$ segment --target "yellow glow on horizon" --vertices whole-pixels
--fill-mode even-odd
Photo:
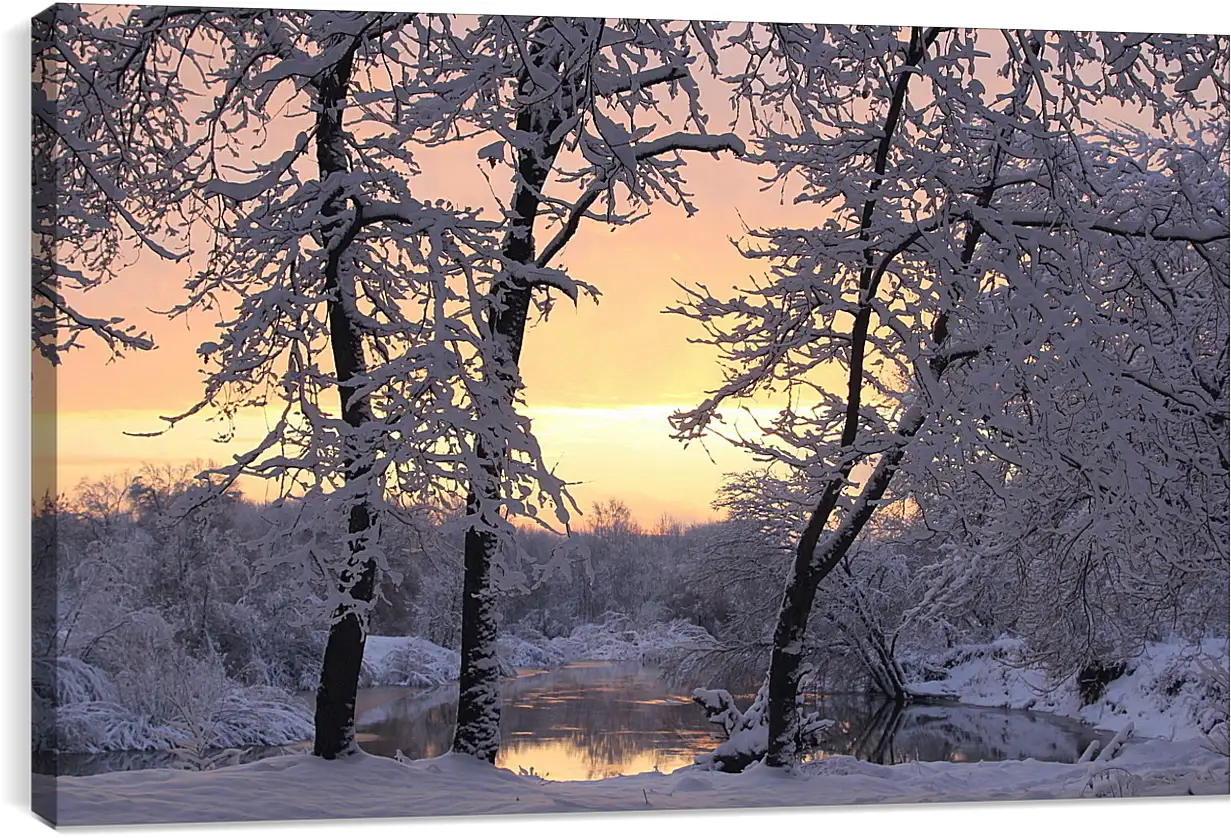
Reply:
[[[687,523],[711,520],[720,517],[709,506],[726,473],[750,468],[753,461],[721,440],[703,446],[697,443],[686,446],[670,437],[669,417],[677,405],[626,405],[594,407],[550,406],[528,409],[533,428],[548,463],[564,478],[576,484],[569,489],[585,514],[598,502],[613,498],[626,502],[642,526],[653,527],[665,515]],[[54,466],[56,490],[70,494],[81,481],[137,472],[143,464],[179,467],[196,461],[224,463],[262,438],[269,427],[264,415],[254,410],[237,415],[233,441],[217,443],[217,425],[195,416],[159,436],[138,438],[127,434],[156,430],[164,426],[158,417],[170,411],[131,409],[63,411],[54,415],[58,447],[54,457],[45,450],[35,452],[35,474]],[[254,501],[269,500],[275,495],[274,487],[250,479],[240,486]],[[36,497],[53,486],[48,478],[34,488]],[[47,421],[51,414],[36,415],[36,421]]]

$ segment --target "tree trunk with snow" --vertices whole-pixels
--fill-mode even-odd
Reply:
[[[496,501],[498,477],[504,467],[497,454],[481,444],[476,447],[487,473],[471,481],[466,514],[479,517],[480,523],[469,528],[465,537],[459,699],[453,749],[494,763],[500,742],[499,669],[496,646],[498,631],[494,592],[491,582],[492,561],[501,549],[494,522],[483,517],[500,513],[487,507]],[[495,305],[489,322],[497,350],[496,374],[501,380],[496,390],[505,403],[493,407],[496,414],[512,410],[517,384],[517,373],[533,291],[530,280],[515,274],[509,267],[533,264],[536,256],[533,228],[543,190],[563,138],[554,136],[565,116],[540,105],[522,105],[516,117],[516,130],[540,139],[518,153],[516,184],[509,230],[502,249],[507,271],[493,289]],[[529,72],[524,69],[519,80],[519,91],[529,96],[533,90]]]
[[[904,443],[890,448],[884,455],[848,516],[820,543],[855,461],[848,458],[835,477],[829,480],[799,540],[774,635],[769,678],[769,742],[767,765],[785,766],[796,762],[799,725],[796,698],[804,664],[804,646],[807,626],[819,584],[837,566],[866,523],[891,480],[904,451]],[[875,268],[875,255],[869,247],[859,278],[859,306],[851,326],[847,401],[840,446],[849,451],[857,440],[863,397],[865,356],[877,288],[884,272]],[[860,238],[867,242],[876,206],[876,194],[881,187],[906,100],[911,74],[903,72],[895,79],[873,165],[874,177],[860,216]],[[906,65],[918,64],[938,35],[937,30],[913,29],[905,60]],[[903,428],[903,440],[914,434],[922,423],[922,413],[912,429]]]
[[[678,151],[744,152],[743,144],[735,135],[673,132],[645,142],[600,112],[598,102],[621,97],[619,113],[658,108],[648,90],[687,78],[686,51],[669,37],[656,44],[642,41],[647,33],[639,28],[635,37],[606,36],[607,22],[587,19],[541,18],[528,22],[525,37],[505,21],[495,30],[501,43],[510,36],[514,62],[519,62],[513,131],[509,133],[503,112],[493,118],[501,136],[514,148],[514,191],[506,217],[507,231],[502,244],[503,273],[492,283],[489,323],[494,350],[486,382],[491,395],[479,411],[487,426],[475,449],[481,464],[470,477],[467,508],[471,524],[465,541],[462,666],[454,750],[494,760],[499,744],[498,671],[495,658],[496,619],[491,582],[493,561],[500,556],[501,483],[509,466],[497,418],[512,415],[519,383],[518,366],[535,287],[557,287],[576,302],[579,286],[569,280],[563,288],[543,279],[547,266],[571,239],[597,199],[607,194],[612,199],[604,218],[609,224],[630,224],[634,217],[614,210],[613,188],[621,180],[644,202],[655,193],[692,211],[678,177]],[[580,138],[586,184],[541,250],[534,241],[534,227],[562,146]],[[662,65],[631,73],[621,56],[612,70],[597,54],[606,49],[639,52],[632,64],[643,67],[647,54],[659,54]],[[690,104],[690,115],[699,127],[705,121],[695,104]],[[564,171],[561,180],[568,183],[576,173]]]
[[[329,760],[355,751],[355,705],[366,637],[366,616],[361,609],[373,599],[376,573],[375,561],[366,554],[376,517],[366,497],[355,499],[348,516],[347,562],[337,581],[344,600],[332,616],[316,699],[314,754]],[[331,351],[335,366],[343,420],[354,429],[370,419],[370,408],[365,397],[356,397],[355,379],[366,371],[361,335],[349,311],[355,306],[353,280],[345,276],[341,261],[355,232],[340,221],[326,224],[321,232],[329,252],[323,286],[330,298],[327,305]],[[321,181],[349,169],[342,118],[354,54],[354,49],[321,76],[318,89],[320,111],[317,116],[317,157]],[[341,215],[346,209],[345,202],[333,197],[322,206],[325,218]],[[365,477],[369,468],[356,464],[352,454],[345,478],[349,481]]]

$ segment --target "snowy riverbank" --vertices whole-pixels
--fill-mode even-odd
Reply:
[[[1207,743],[1227,753],[1227,680],[1228,639],[1210,637],[1200,644],[1160,643],[1149,644],[1140,656],[1127,662],[1123,671],[1096,690],[1098,696],[1091,701],[1084,699],[1076,674],[1058,684],[1050,683],[1042,671],[1017,664],[1020,642],[1007,638],[995,643],[954,649],[946,662],[944,678],[909,684],[909,688],[915,695],[943,697],[974,705],[1037,710],[1067,716],[1099,728],[1119,731],[1131,722],[1136,736]]]
[[[593,781],[553,782],[498,769],[464,756],[451,755],[407,764],[362,754],[332,763],[301,755],[280,757],[203,773],[169,770],[127,772],[59,780],[57,808],[60,825],[155,822],[533,813],[940,802],[1228,794],[1228,760],[1194,744],[1149,740],[1130,744],[1110,763],[1069,765],[1030,760],[971,764],[918,762],[885,767],[844,757],[827,758],[790,773],[757,767],[736,775],[685,769],[668,775],[651,773]],[[51,778],[35,777],[35,792],[48,792]]]
[[[1206,725],[1217,674],[1207,666],[1224,649],[1213,640],[1196,649],[1158,643],[1106,686],[1097,702],[1082,707],[1077,684],[1061,684],[1044,694],[1041,673],[1009,665],[1015,648],[1008,642],[958,650],[945,678],[915,686],[975,704],[1038,709],[1071,716],[1116,731],[1132,720],[1138,735],[1107,761],[1067,764],[1032,759],[974,763],[916,762],[883,766],[839,755],[809,763],[790,773],[755,766],[736,776],[690,766],[668,775],[656,772],[591,781],[556,782],[518,774],[454,755],[408,763],[364,754],[330,764],[306,755],[289,755],[202,772],[169,769],[121,772],[87,777],[34,777],[36,794],[57,794],[56,810],[61,824],[322,818],[567,812],[1125,797],[1214,795],[1231,793],[1228,758],[1212,746]],[[659,627],[647,632],[619,631],[595,626],[552,641],[515,640],[503,650],[530,665],[576,659],[643,660],[680,639],[680,628]],[[370,678],[444,678],[455,673],[455,653],[414,638],[372,637],[364,664]]]

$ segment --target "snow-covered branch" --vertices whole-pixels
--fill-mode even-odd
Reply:
[[[670,152],[691,151],[715,153],[726,149],[739,158],[746,153],[745,143],[734,134],[712,135],[701,135],[676,132],[650,142],[633,145],[634,158],[639,161],[648,160]],[[565,221],[549,242],[542,248],[536,261],[540,267],[545,267],[559,253],[575,234],[581,222],[587,215],[594,202],[612,187],[608,178],[597,178],[586,187],[582,194],[570,207]]]
[[[1000,226],[1031,228],[1040,228],[1045,230],[1062,229],[1090,230],[1114,236],[1144,239],[1161,242],[1181,242],[1197,245],[1206,245],[1231,239],[1231,228],[1226,221],[1185,224],[1161,223],[1154,224],[1078,218],[1071,218],[1059,213],[1050,214],[1046,213],[1014,212],[993,214],[982,210],[971,214],[974,219],[993,228]]]
[[[595,91],[600,96],[612,96],[617,94],[640,91],[656,85],[677,81],[688,78],[690,74],[686,68],[676,65],[666,65],[635,73],[623,77],[615,76],[602,76],[595,81]]]

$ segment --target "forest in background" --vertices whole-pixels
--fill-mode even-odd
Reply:
[[[280,547],[265,538],[303,510],[249,502],[236,491],[181,516],[176,507],[190,492],[197,469],[144,468],[138,475],[82,484],[73,495],[44,501],[34,517],[35,685],[43,713],[36,714],[33,748],[71,752],[288,745],[311,737],[311,718],[302,695],[316,688],[329,608],[324,585],[305,603],[299,583],[262,572]],[[1064,574],[1023,579],[1016,554],[964,577],[953,574],[954,529],[931,524],[914,508],[902,503],[886,512],[824,588],[825,603],[810,628],[814,688],[826,692],[874,692],[899,700],[911,698],[911,686],[945,679],[953,668],[983,655],[999,665],[1044,671],[1052,684],[1075,683],[1088,704],[1152,644],[1178,641],[1208,673],[1189,689],[1199,698],[1195,725],[1212,732],[1225,723],[1226,674],[1201,646],[1205,638],[1225,636],[1229,580],[1214,564],[1194,573],[1167,563],[1135,567],[1140,585],[1127,592],[1112,579],[1092,580],[1086,632],[1056,630],[1057,607],[1071,591]],[[567,539],[537,529],[522,532],[522,551],[499,601],[503,629],[499,650],[502,675],[589,659],[628,659],[658,664],[681,689],[721,687],[743,695],[755,692],[768,662],[772,625],[792,547],[781,507],[755,517],[743,506],[725,520],[687,527],[665,517],[654,529],[642,528],[616,499],[582,517],[588,527]],[[463,550],[456,520],[410,519],[386,531],[389,569],[371,615],[371,634],[383,638],[419,638],[390,659],[367,661],[359,686],[437,687],[457,678]],[[733,475],[720,503],[735,504],[764,492],[760,473]],[[1185,669],[1158,689],[1176,693],[1193,674]]]

